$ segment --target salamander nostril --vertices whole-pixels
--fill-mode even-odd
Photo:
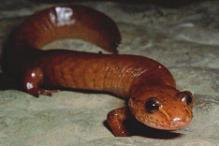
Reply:
[[[154,97],[152,97],[148,99],[145,103],[145,110],[150,113],[154,113],[154,112],[158,111],[161,105],[159,101]]]

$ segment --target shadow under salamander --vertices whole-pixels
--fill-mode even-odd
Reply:
[[[5,90],[14,89],[18,89],[17,83],[16,83],[14,79],[10,78],[10,77],[3,73],[0,73],[0,90]]]
[[[148,127],[142,124],[135,119],[133,117],[133,119],[125,121],[125,123],[124,123],[126,127],[127,128],[130,135],[131,136],[137,136],[149,138],[160,139],[172,139],[177,138],[182,136],[183,134],[172,131],[168,131],[155,129]],[[103,122],[103,123],[105,127],[109,129],[109,128],[106,121]]]

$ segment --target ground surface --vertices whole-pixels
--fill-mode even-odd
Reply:
[[[123,40],[119,47],[120,53],[137,54],[147,56],[155,59],[162,63],[170,69],[177,81],[177,84],[180,89],[187,89],[192,91],[196,97],[193,122],[188,127],[177,132],[182,134],[179,136],[170,136],[166,135],[160,136],[156,134],[145,133],[145,136],[136,136],[125,138],[115,138],[104,125],[104,121],[108,112],[113,109],[123,105],[123,100],[109,95],[99,94],[88,94],[76,92],[64,91],[59,92],[50,97],[43,96],[36,98],[17,90],[4,90],[0,91],[0,146],[71,146],[75,145],[80,146],[100,146],[104,145],[113,146],[143,146],[147,145],[154,146],[208,146],[219,145],[219,39],[219,2],[211,2],[203,2],[185,6],[174,9],[142,4],[123,4],[107,2],[91,2],[83,4],[93,7],[101,11],[112,17],[117,23],[121,31]],[[47,4],[36,4],[23,0],[2,0],[0,7],[0,47],[3,48],[3,43],[9,32],[27,16],[31,14],[35,11],[50,6]],[[58,46],[64,48],[92,51],[99,50],[95,46],[79,41],[60,41],[49,45],[45,48],[56,47]],[[6,86],[8,80],[2,77],[1,86]]]

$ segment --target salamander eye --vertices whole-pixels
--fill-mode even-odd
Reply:
[[[186,103],[188,105],[192,105],[193,101],[193,97],[191,93],[188,91],[182,91],[184,92],[180,92],[178,96],[180,97],[182,102]]]
[[[154,113],[154,112],[158,111],[161,105],[159,101],[154,97],[152,97],[148,99],[145,103],[145,110],[150,113]]]

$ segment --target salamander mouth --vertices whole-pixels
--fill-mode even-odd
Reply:
[[[141,123],[148,127],[159,130],[172,131],[178,130],[183,128],[187,126],[191,121],[191,118],[189,117],[183,118],[185,119],[181,119],[177,117],[176,117],[171,120],[167,121],[166,120],[162,122],[158,122],[155,120],[150,119],[146,118],[142,118],[142,116],[140,117],[136,116],[136,119]]]

